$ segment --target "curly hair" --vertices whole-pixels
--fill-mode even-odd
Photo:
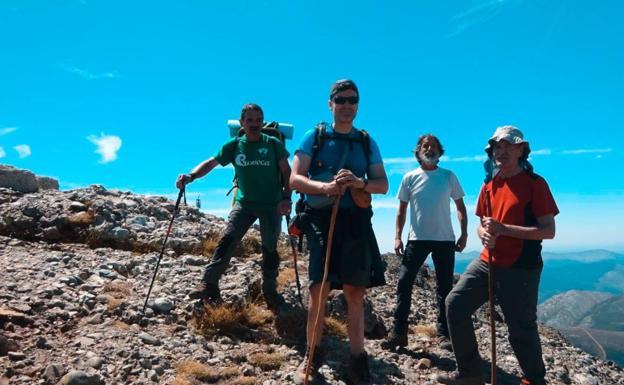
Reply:
[[[423,143],[426,139],[430,139],[434,141],[435,142],[437,146],[439,151],[439,155],[442,156],[444,153],[444,149],[440,141],[435,135],[431,134],[424,134],[419,137],[418,141],[414,150],[414,155],[420,164],[421,160],[418,155]]]

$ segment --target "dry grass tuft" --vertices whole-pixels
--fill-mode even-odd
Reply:
[[[278,276],[277,279],[277,283],[278,291],[283,291],[284,287],[295,281],[296,277],[294,268],[285,268],[280,271]]]
[[[228,382],[227,385],[256,385],[258,380],[256,377],[248,376],[241,376]]]
[[[125,302],[126,298],[132,294],[132,290],[130,289],[128,285],[121,282],[115,282],[110,282],[104,285],[102,292],[107,294],[103,295],[105,296],[107,303],[107,308],[110,312]]]
[[[291,259],[292,259],[292,249],[289,241],[279,241],[278,243],[277,250],[281,261],[287,261]]]
[[[240,371],[239,368],[235,367],[225,367],[227,368],[222,368],[220,371],[220,375],[224,378],[229,378],[234,377],[240,375]]]
[[[116,281],[112,281],[105,284],[102,288],[103,292],[114,293],[125,296],[132,294],[132,290],[127,284],[120,282]]]
[[[218,369],[211,368],[205,365],[195,361],[183,361],[176,369],[176,376],[173,382],[173,385],[197,385],[205,383],[216,383],[240,375],[240,372],[237,368],[229,367]],[[233,382],[227,381],[228,384]]]
[[[243,313],[244,323],[248,326],[254,328],[267,324],[273,321],[274,318],[273,313],[265,308],[253,303],[248,303],[246,307],[243,309]]]
[[[114,328],[124,331],[129,331],[131,328],[131,326],[122,321],[118,320],[114,320],[112,325],[113,325]]]
[[[237,248],[235,252],[235,257],[246,259],[251,257],[255,254],[258,254],[262,252],[261,246],[261,242],[260,238],[250,235],[246,235],[242,240]]]
[[[262,352],[260,353],[256,353],[249,356],[249,363],[264,370],[274,370],[279,369],[282,363],[286,359],[285,355],[278,353],[266,353]]]
[[[325,326],[327,333],[336,337],[344,339],[348,337],[347,327],[346,323],[336,318],[329,316],[331,317],[326,317],[325,322]]]
[[[430,338],[435,338],[437,335],[437,330],[435,326],[431,325],[413,325],[409,327],[413,334],[417,334],[424,335]]]
[[[212,336],[218,334],[231,335],[235,335],[244,329],[243,325],[245,320],[245,315],[242,309],[236,308],[227,304],[220,304],[215,306],[209,305],[204,306],[204,312],[199,318],[197,322],[197,326],[201,333],[207,336]]]
[[[201,241],[201,248],[199,251],[202,255],[207,256],[212,256],[218,244],[219,240],[218,236],[210,235],[205,239]]]
[[[107,310],[111,311],[115,309],[125,302],[124,298],[120,298],[110,295],[105,295],[104,297],[106,300]]]
[[[95,222],[95,218],[94,213],[90,210],[88,210],[71,215],[68,219],[68,221],[71,225],[76,226],[86,226],[90,225]]]
[[[204,313],[195,321],[199,332],[206,336],[223,335],[235,336],[239,337],[246,331],[250,329],[259,329],[265,332],[270,329],[266,326],[271,325],[274,319],[274,314],[264,307],[250,301],[244,308],[236,307],[226,304],[214,305],[206,305]],[[274,335],[272,329],[269,334]]]

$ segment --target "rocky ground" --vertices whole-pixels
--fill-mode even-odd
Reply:
[[[303,357],[305,312],[297,303],[293,265],[285,242],[280,246],[283,259],[279,282],[289,304],[278,314],[271,313],[258,297],[260,252],[257,230],[250,231],[221,284],[226,306],[198,309],[187,295],[197,282],[224,226],[223,220],[184,206],[173,226],[171,244],[163,258],[145,316],[140,313],[158,257],[158,253],[174,204],[164,198],[146,197],[94,186],[70,191],[47,190],[25,193],[0,188],[0,384],[228,384],[291,384],[293,372]],[[435,306],[434,276],[428,269],[421,270],[413,295],[412,326],[407,349],[388,353],[379,346],[391,320],[399,259],[393,255],[386,255],[388,286],[368,291],[366,347],[370,355],[374,384],[434,384],[434,374],[455,369],[453,354],[438,348],[434,334]],[[540,327],[550,384],[624,384],[624,371],[613,363],[601,361],[568,344],[555,329]],[[328,361],[322,369],[325,384],[343,385],[348,347],[345,336],[344,303],[339,294],[329,304],[332,316],[327,325]],[[519,384],[519,370],[501,322],[497,330],[500,384]],[[480,310],[474,320],[483,357],[489,357],[489,329],[486,312]],[[302,255],[298,267],[305,288],[306,260]]]

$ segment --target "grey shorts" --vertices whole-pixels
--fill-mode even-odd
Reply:
[[[335,226],[328,278],[332,289],[341,289],[343,284],[371,287],[385,284],[385,266],[381,258],[371,221],[372,215],[372,209],[355,208],[341,208],[338,213]],[[327,241],[331,209],[312,209],[308,207],[306,211],[307,219],[306,234],[309,253],[309,282],[311,286],[322,281],[323,276]]]

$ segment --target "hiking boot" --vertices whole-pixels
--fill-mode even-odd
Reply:
[[[318,369],[324,364],[325,358],[325,350],[317,346],[315,349],[314,355],[308,371],[308,382],[312,383],[316,380],[319,375]],[[294,377],[294,381],[296,385],[300,385],[304,384],[305,378],[305,367],[308,360],[308,354],[307,354],[296,370]]]
[[[347,368],[347,375],[353,385],[371,385],[372,383],[371,376],[368,363],[368,356],[366,352],[364,352],[357,356],[351,355],[349,361]]]
[[[222,299],[220,295],[220,291],[218,285],[202,282],[196,286],[196,288],[189,293],[189,298],[194,300],[199,299],[206,303],[214,304],[221,303]]]
[[[526,377],[523,377],[521,380],[520,385],[546,385],[547,383],[544,379],[538,380],[532,380]]]
[[[442,336],[438,336],[437,340],[438,346],[441,349],[451,352],[453,352],[453,349],[452,344],[449,338],[449,337],[441,335]]]
[[[398,333],[393,330],[385,340],[381,344],[382,348],[388,350],[394,350],[398,347],[404,347],[408,345],[408,340],[407,333],[403,334],[402,333]]]
[[[466,375],[456,371],[453,372],[449,373],[438,374],[436,380],[438,383],[450,385],[485,385],[483,378],[480,374],[472,375]]]
[[[276,292],[264,292],[263,295],[267,308],[273,312],[277,313],[285,303],[285,300],[283,296]]]

